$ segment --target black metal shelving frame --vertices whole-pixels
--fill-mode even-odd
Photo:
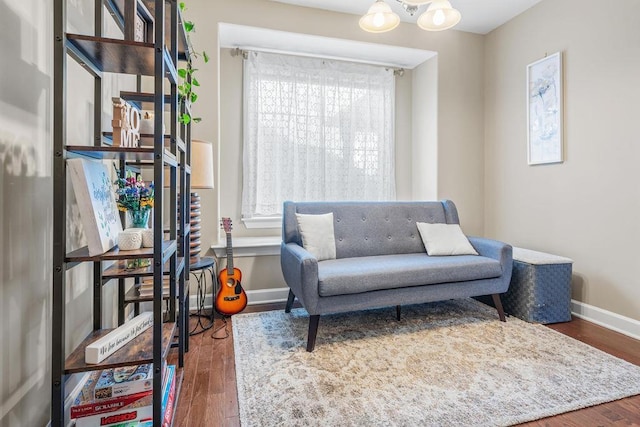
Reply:
[[[153,385],[153,425],[161,425],[163,418],[161,403],[162,398],[163,368],[170,347],[178,347],[178,368],[184,366],[184,354],[188,349],[188,294],[185,284],[189,275],[188,244],[190,229],[187,215],[178,218],[178,212],[188,212],[188,197],[178,197],[190,193],[191,130],[189,125],[181,124],[177,117],[187,107],[179,104],[177,67],[179,60],[190,62],[189,50],[177,0],[94,0],[94,36],[67,33],[66,0],[54,0],[53,19],[54,94],[53,117],[53,227],[51,422],[52,427],[65,426],[65,384],[70,374],[109,367],[152,362],[154,366]],[[114,248],[102,255],[91,257],[85,247],[69,253],[66,247],[66,159],[75,156],[98,160],[108,159],[119,161],[121,171],[126,167],[153,167],[153,180],[156,187],[153,219],[154,242],[163,242],[152,249],[126,253]],[[118,324],[124,320],[125,292],[125,277],[152,276],[154,280],[153,311],[154,323],[152,329],[134,340],[139,352],[129,355],[124,348],[97,365],[84,365],[84,346],[108,332],[102,325],[102,286],[112,280],[118,280]],[[153,146],[130,149],[110,146],[102,131],[102,77],[104,72],[138,75],[138,91],[121,94],[135,101],[152,103],[154,112]],[[66,129],[67,58],[75,59],[94,79],[93,143],[86,146],[67,146]],[[93,333],[67,357],[65,345],[66,327],[66,272],[78,265],[87,262],[93,265]],[[153,258],[151,267],[143,272],[113,272],[113,267],[105,272],[103,262],[142,257]],[[133,41],[133,18],[138,13],[154,25],[147,29],[147,37],[153,37],[153,44]],[[104,38],[101,33],[106,10],[111,14],[125,36],[124,40]],[[154,93],[140,93],[141,76],[153,76]],[[171,117],[170,136],[163,135],[165,109],[168,105]],[[165,218],[162,207],[167,202],[169,225],[167,241],[163,226]],[[170,291],[168,297],[162,293],[163,278],[170,277]],[[181,368],[180,375],[176,375],[176,405],[179,397],[182,374]],[[165,169],[168,169],[168,196],[166,201],[162,190],[165,186]],[[168,301],[166,313],[163,308],[163,301]],[[167,79],[170,86],[165,93]]]

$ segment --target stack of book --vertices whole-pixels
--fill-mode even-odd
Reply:
[[[76,427],[111,426],[125,427],[152,426],[153,410],[153,376],[152,363],[132,366],[108,369],[92,372],[71,408],[71,419],[75,420]],[[173,415],[176,385],[175,365],[167,365],[165,369],[162,394],[163,427],[170,425]]]
[[[139,289],[139,297],[153,297],[153,277],[143,277],[138,289]],[[163,282],[163,295],[169,295],[169,290],[170,288],[169,279],[164,277]]]

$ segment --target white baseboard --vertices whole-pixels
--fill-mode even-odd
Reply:
[[[246,291],[248,300],[248,305],[265,304],[269,303],[286,302],[289,290],[288,286],[281,288],[258,290],[250,290]]]
[[[189,298],[189,310],[192,314],[197,308],[197,301],[198,297],[194,295],[190,295]],[[213,295],[211,294],[206,294],[205,296],[204,303],[204,307],[202,308],[209,310],[213,307]]]
[[[252,305],[272,303],[286,302],[289,288],[274,288],[276,289],[253,290],[249,290],[245,291],[247,295],[248,305]],[[208,310],[212,308],[213,304],[213,298],[212,294],[205,295],[204,306],[203,308]],[[190,295],[189,302],[189,306],[190,312],[194,312],[197,306],[197,296]]]
[[[623,334],[635,339],[640,340],[640,321],[626,317],[579,301],[571,300],[571,310],[573,315],[606,328]]]

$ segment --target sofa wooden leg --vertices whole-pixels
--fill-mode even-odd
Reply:
[[[500,321],[505,322],[506,322],[505,315],[501,301],[499,294],[492,294],[492,297],[495,308],[497,309]]]
[[[285,313],[290,313],[291,309],[295,299],[295,296],[291,289],[290,288],[287,301],[285,309]]]
[[[401,305],[396,305],[396,315],[397,321],[400,321],[401,319]]]
[[[307,349],[308,353],[314,350],[317,332],[318,327],[319,323],[320,315],[311,315],[309,321]]]

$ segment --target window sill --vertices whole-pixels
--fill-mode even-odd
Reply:
[[[232,239],[234,257],[245,257],[268,256],[280,255],[280,246],[282,240],[280,236],[270,236],[266,237],[236,237]],[[225,240],[211,246],[211,248],[215,253],[218,258],[222,258],[226,257],[226,244]]]
[[[265,229],[282,228],[282,216],[276,216],[272,217],[263,217],[243,219],[241,220],[247,229],[254,229],[258,228]]]

